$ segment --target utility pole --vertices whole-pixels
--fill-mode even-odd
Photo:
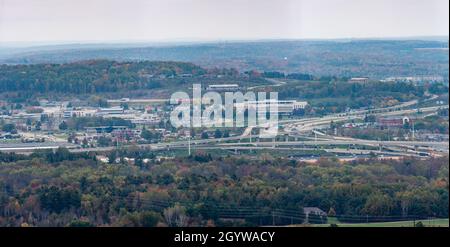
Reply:
[[[272,226],[275,226],[275,216],[273,210],[272,213]]]
[[[190,157],[191,155],[191,138],[189,135],[188,140],[188,153]]]

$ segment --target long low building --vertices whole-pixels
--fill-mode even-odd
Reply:
[[[211,84],[213,85],[209,85],[206,89],[208,91],[229,91],[227,92],[236,91],[240,89],[240,88],[238,84]]]
[[[96,109],[92,108],[76,108],[74,109],[66,110],[63,112],[63,116],[64,118],[81,117],[92,117],[96,115],[97,111]]]
[[[139,106],[144,107],[150,105],[157,105],[169,103],[169,99],[137,99],[123,98],[121,99],[116,99],[118,100],[110,99],[112,100],[107,100],[107,103],[111,106],[119,106],[123,104],[131,105],[135,106]]]
[[[101,108],[97,111],[97,115],[114,115],[123,114],[124,112],[124,108],[120,107],[112,107],[110,108]]]
[[[243,103],[240,103],[236,104],[236,107],[245,107],[246,105],[248,109],[255,109],[259,112],[264,111],[270,112],[271,108],[272,107],[269,106],[274,105],[277,110],[278,113],[283,115],[287,115],[291,114],[296,110],[300,109],[304,109],[308,104],[309,103],[305,101],[285,100],[267,100],[263,101],[251,101]]]

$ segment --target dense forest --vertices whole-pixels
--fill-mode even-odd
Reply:
[[[348,108],[357,109],[361,107],[382,107],[391,106],[398,103],[417,99],[423,99],[426,92],[443,95],[448,94],[448,86],[441,83],[418,85],[407,82],[371,82],[363,84],[348,83],[334,79],[330,80],[320,80],[304,82],[305,81],[289,81],[289,83],[276,89],[279,93],[279,98],[286,99],[300,99],[307,100],[312,107],[314,107],[315,111],[320,114],[338,112],[343,112]]]
[[[52,100],[66,100],[74,97],[91,101],[91,99],[100,100],[104,97],[110,98],[135,97],[169,97],[172,92],[182,90],[188,90],[193,83],[210,84],[237,83],[243,87],[257,85],[261,86],[269,84],[260,73],[253,71],[239,72],[235,69],[221,68],[215,68],[205,69],[191,63],[151,61],[118,62],[105,60],[87,60],[65,64],[44,64],[22,65],[0,65],[0,95],[3,99],[16,103],[25,103],[33,105],[37,104],[37,98],[44,98]]]
[[[448,157],[425,160],[412,159],[390,160],[361,160],[343,163],[332,159],[323,159],[314,164],[285,159],[263,157],[258,160],[242,157],[215,157],[210,154],[198,152],[189,157],[170,159],[155,159],[155,154],[137,149],[118,150],[108,154],[110,163],[102,163],[92,154],[73,154],[64,149],[60,149],[55,152],[41,151],[30,155],[0,154],[0,226],[199,226],[261,225],[302,223],[305,219],[302,209],[306,207],[318,207],[343,222],[358,222],[435,217],[448,217],[449,200],[448,195],[449,186]],[[327,223],[325,219],[310,216],[309,223]],[[134,157],[133,162],[123,157]]]
[[[151,89],[162,86],[158,82],[157,78],[164,77],[179,76],[185,74],[193,75],[191,76],[206,74],[205,70],[195,65],[189,63],[171,62],[141,62],[121,63],[103,60],[93,60],[67,64],[41,64],[16,66],[0,65],[0,91],[5,92],[24,91],[40,93],[49,93],[54,92],[78,94],[85,94],[138,89]]]

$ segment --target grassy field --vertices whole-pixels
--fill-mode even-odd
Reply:
[[[327,227],[331,225],[329,224],[337,224],[339,228],[340,227],[413,227],[415,222],[411,221],[405,221],[389,222],[367,223],[357,223],[353,224],[347,223],[341,223],[337,221],[337,220],[330,217],[329,219],[329,223],[327,224],[318,224],[313,226],[318,227]],[[429,220],[420,220],[424,225],[426,227],[449,227],[449,219],[433,219]],[[416,225],[418,221],[416,221]]]

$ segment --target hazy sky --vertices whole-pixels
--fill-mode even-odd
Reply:
[[[175,40],[224,40],[247,39],[269,39],[346,38],[448,35],[449,25],[449,0],[443,0],[0,0],[0,41],[152,41]]]

